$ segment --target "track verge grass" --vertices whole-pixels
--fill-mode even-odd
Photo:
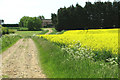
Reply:
[[[85,58],[86,59],[80,60],[68,59],[69,58],[69,54],[64,52],[65,51],[63,51],[56,45],[48,41],[38,37],[31,38],[34,40],[34,41],[38,49],[39,53],[38,54],[40,63],[40,67],[41,66],[44,73],[45,75],[46,73],[47,78],[118,78],[118,66],[110,66],[106,64],[107,65],[103,65],[106,63],[104,61],[100,61],[94,62],[90,60]]]
[[[6,50],[17,42],[18,40],[22,38],[21,36],[17,35],[5,35],[1,37],[0,40],[0,54]]]

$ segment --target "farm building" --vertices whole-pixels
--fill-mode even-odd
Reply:
[[[47,26],[52,25],[52,20],[50,19],[43,19],[42,21],[42,25],[43,27]]]

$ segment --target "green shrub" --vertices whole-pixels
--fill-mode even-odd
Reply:
[[[8,34],[9,32],[8,33],[8,28],[4,27],[2,27],[2,34],[5,35],[3,34]]]
[[[9,29],[6,27],[2,27],[2,35],[6,34],[15,33],[15,31],[11,29]]]
[[[28,28],[29,31],[39,31],[42,26],[42,22],[40,18],[36,17],[31,17],[25,16],[21,18],[19,24],[20,27]]]
[[[11,29],[8,29],[9,33],[15,33],[15,31]]]
[[[35,17],[32,18],[31,16],[28,20],[27,24],[28,30],[33,31],[39,31],[42,26],[42,22],[39,18]]]

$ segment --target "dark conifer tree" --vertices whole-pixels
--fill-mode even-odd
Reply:
[[[113,3],[108,1],[106,2],[104,2],[98,1],[93,4],[90,2],[86,2],[86,3],[85,7],[82,7],[78,4],[76,4],[75,8],[72,4],[70,7],[66,8],[67,7],[61,8],[59,9],[57,15],[51,15],[54,16],[54,20],[52,16],[53,25],[54,24],[56,24],[56,27],[55,28],[60,31],[61,30],[78,29],[89,29],[93,28],[91,29],[102,28],[112,28],[116,27],[114,28],[120,27],[118,23],[119,23],[119,18],[118,18],[120,15],[120,1],[114,1]]]

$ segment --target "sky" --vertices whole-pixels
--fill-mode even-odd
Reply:
[[[76,3],[77,3],[83,7],[85,6],[85,2],[88,1],[92,2],[93,3],[96,1],[94,0],[0,0],[0,19],[3,19],[5,24],[14,24],[19,23],[20,19],[24,16],[36,17],[42,15],[47,19],[50,19],[51,17],[51,13],[57,13],[57,10],[60,8],[66,6],[64,7],[68,7],[73,4],[75,7]],[[103,1],[109,1],[107,0],[100,0]],[[108,0],[111,1],[115,1],[113,0]]]

